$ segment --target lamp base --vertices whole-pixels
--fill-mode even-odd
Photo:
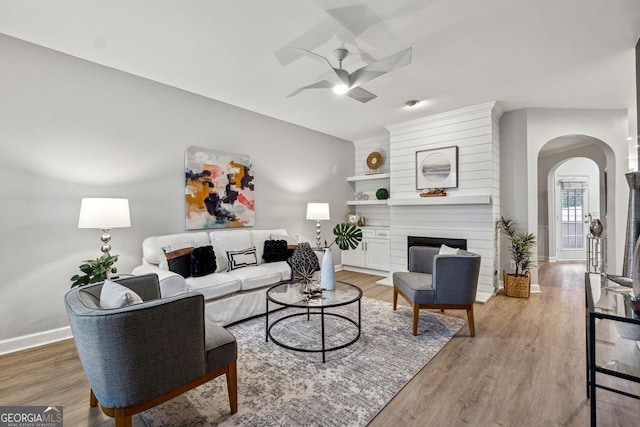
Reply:
[[[111,239],[111,237],[109,233],[109,229],[102,229],[103,233],[101,237],[101,241],[103,242],[101,249],[102,252],[107,254],[111,251],[111,247],[109,243]]]
[[[320,220],[316,220],[316,236],[317,248],[320,249],[321,249],[321,225]]]

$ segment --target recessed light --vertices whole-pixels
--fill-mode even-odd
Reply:
[[[421,103],[420,102],[419,100],[409,100],[405,102],[405,105],[410,108],[413,107],[414,107]]]

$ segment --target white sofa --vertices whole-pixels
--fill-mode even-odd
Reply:
[[[265,263],[262,258],[265,241],[273,238],[279,240],[286,235],[288,241],[294,240],[298,242],[310,240],[297,236],[288,236],[286,229],[259,230],[249,229],[235,229],[208,232],[204,231],[148,237],[143,242],[143,254],[142,265],[134,268],[132,274],[137,275],[155,273],[159,276],[161,293],[162,298],[192,291],[201,292],[205,298],[205,315],[207,319],[223,326],[258,315],[266,313],[266,290],[279,282],[291,280],[291,269],[286,261]],[[184,244],[192,243],[194,247],[211,245],[215,251],[217,267],[216,272],[205,276],[185,278],[169,270],[168,265],[163,248]],[[227,251],[237,251],[247,249],[254,246],[256,249],[258,265],[244,267],[227,272]]]

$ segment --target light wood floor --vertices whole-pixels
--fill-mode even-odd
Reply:
[[[471,338],[467,327],[463,328],[427,366],[408,384],[369,425],[375,426],[589,426],[589,402],[586,398],[585,369],[584,297],[583,293],[584,263],[541,264],[539,274],[542,292],[527,299],[518,299],[497,295],[486,304],[475,305],[476,337]],[[0,405],[63,405],[65,426],[99,426],[108,419],[101,411],[88,405],[89,388],[71,340],[61,342],[0,357]],[[598,401],[598,426],[640,426],[640,401],[600,391]],[[392,288],[374,284],[379,277],[344,271],[337,273],[337,278],[361,286],[365,296],[391,302]],[[464,311],[448,311],[444,314],[465,317]]]

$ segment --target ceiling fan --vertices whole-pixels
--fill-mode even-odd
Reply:
[[[411,63],[412,53],[412,48],[408,48],[388,56],[358,69],[351,74],[342,68],[342,62],[350,52],[344,48],[335,49],[333,53],[339,64],[338,68],[335,68],[327,58],[307,50],[291,47],[294,49],[323,62],[329,65],[337,77],[333,82],[328,80],[322,80],[307,86],[298,89],[288,95],[288,97],[292,97],[305,90],[310,89],[314,89],[333,88],[334,92],[340,94],[344,94],[365,104],[378,96],[362,88],[361,85],[393,70],[407,65]]]

